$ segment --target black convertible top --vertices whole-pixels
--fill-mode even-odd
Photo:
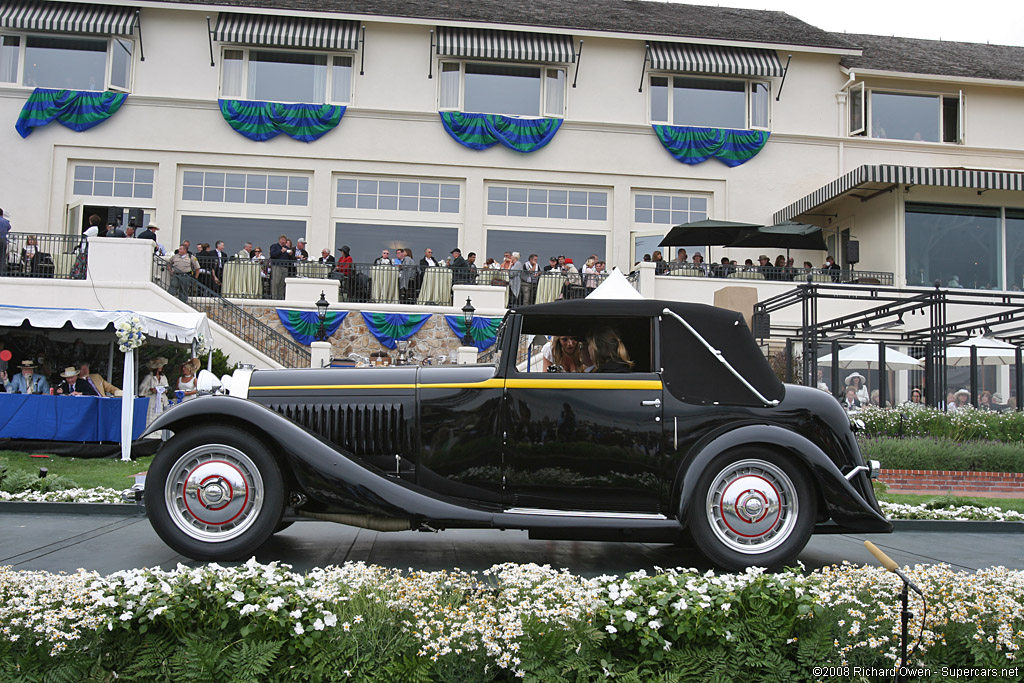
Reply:
[[[677,319],[662,313],[666,308],[683,318],[713,347],[719,350],[732,367],[769,400],[782,400],[784,388],[751,334],[742,315],[734,311],[701,304],[646,299],[642,300],[608,300],[583,299],[558,301],[550,303],[519,307],[511,311],[534,319],[551,317],[565,323],[567,318],[580,318],[591,322],[609,318],[633,318],[662,316],[661,357],[666,385],[673,394],[690,400],[752,405],[761,404]]]

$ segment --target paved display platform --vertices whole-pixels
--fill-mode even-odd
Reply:
[[[676,566],[710,568],[710,563],[695,550],[659,544],[531,540],[524,531],[474,530],[453,530],[436,533],[411,532],[381,533],[331,523],[302,520],[275,536],[256,555],[262,563],[277,560],[291,565],[298,571],[355,560],[396,568],[481,570],[502,562],[537,562],[588,576]],[[0,513],[0,564],[23,570],[74,571],[81,567],[105,574],[124,569],[159,566],[169,570],[180,562],[189,565],[200,564],[175,553],[159,539],[144,516],[125,516],[15,512]],[[953,522],[928,531],[900,530],[890,535],[864,534],[815,535],[798,558],[810,569],[845,561],[876,564],[863,545],[863,540],[871,540],[901,565],[944,562],[957,569],[972,570],[998,565],[1024,570],[1024,533],[987,532],[985,525],[964,525],[960,531]]]

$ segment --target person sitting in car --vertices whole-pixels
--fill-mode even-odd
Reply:
[[[630,358],[625,346],[614,329],[605,329],[588,335],[587,347],[594,366],[594,372],[603,373],[627,373],[632,371],[634,363]]]
[[[569,335],[556,336],[542,348],[543,368],[544,372],[585,372],[586,365],[584,364],[582,343],[576,338]]]

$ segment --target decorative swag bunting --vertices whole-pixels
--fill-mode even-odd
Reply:
[[[431,314],[397,314],[360,312],[369,331],[381,344],[390,349],[395,349],[397,346],[396,342],[406,340],[415,335],[431,316]]]
[[[474,317],[471,323],[473,344],[480,352],[484,351],[495,343],[497,334],[502,318]],[[445,319],[453,334],[460,340],[465,337],[465,322],[462,315],[445,315]]]
[[[536,151],[550,142],[562,123],[562,119],[554,118],[529,119],[489,114],[450,112],[440,112],[440,117],[446,131],[459,143],[474,150],[484,150],[498,143],[515,151],[526,153]]]
[[[654,125],[653,129],[661,142],[671,155],[679,161],[691,165],[700,163],[714,156],[728,166],[733,167],[740,165],[757,155],[765,145],[769,137],[769,132],[756,130],[741,130],[661,125]]]
[[[316,339],[316,335],[319,328],[319,319],[317,311],[312,311],[277,309],[278,317],[285,328],[298,343],[308,346]],[[331,337],[337,330],[347,315],[348,311],[327,311],[324,327],[327,338]]]
[[[296,103],[290,104],[255,101],[223,100],[219,101],[222,116],[234,130],[248,139],[261,142],[271,139],[282,133],[294,139],[305,142],[315,141],[338,125],[347,107],[337,105]]]
[[[79,132],[87,130],[104,122],[120,109],[128,94],[107,91],[99,92],[36,88],[29,97],[22,109],[15,127],[20,136],[27,139],[33,128],[44,126],[55,120],[74,131]]]

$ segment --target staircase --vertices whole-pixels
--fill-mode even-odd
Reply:
[[[311,363],[310,351],[290,338],[280,333],[194,278],[181,279],[188,283],[184,291],[179,291],[179,287],[172,276],[168,262],[158,255],[154,255],[152,282],[196,310],[207,314],[208,318],[224,327],[240,339],[286,368],[309,368]]]

